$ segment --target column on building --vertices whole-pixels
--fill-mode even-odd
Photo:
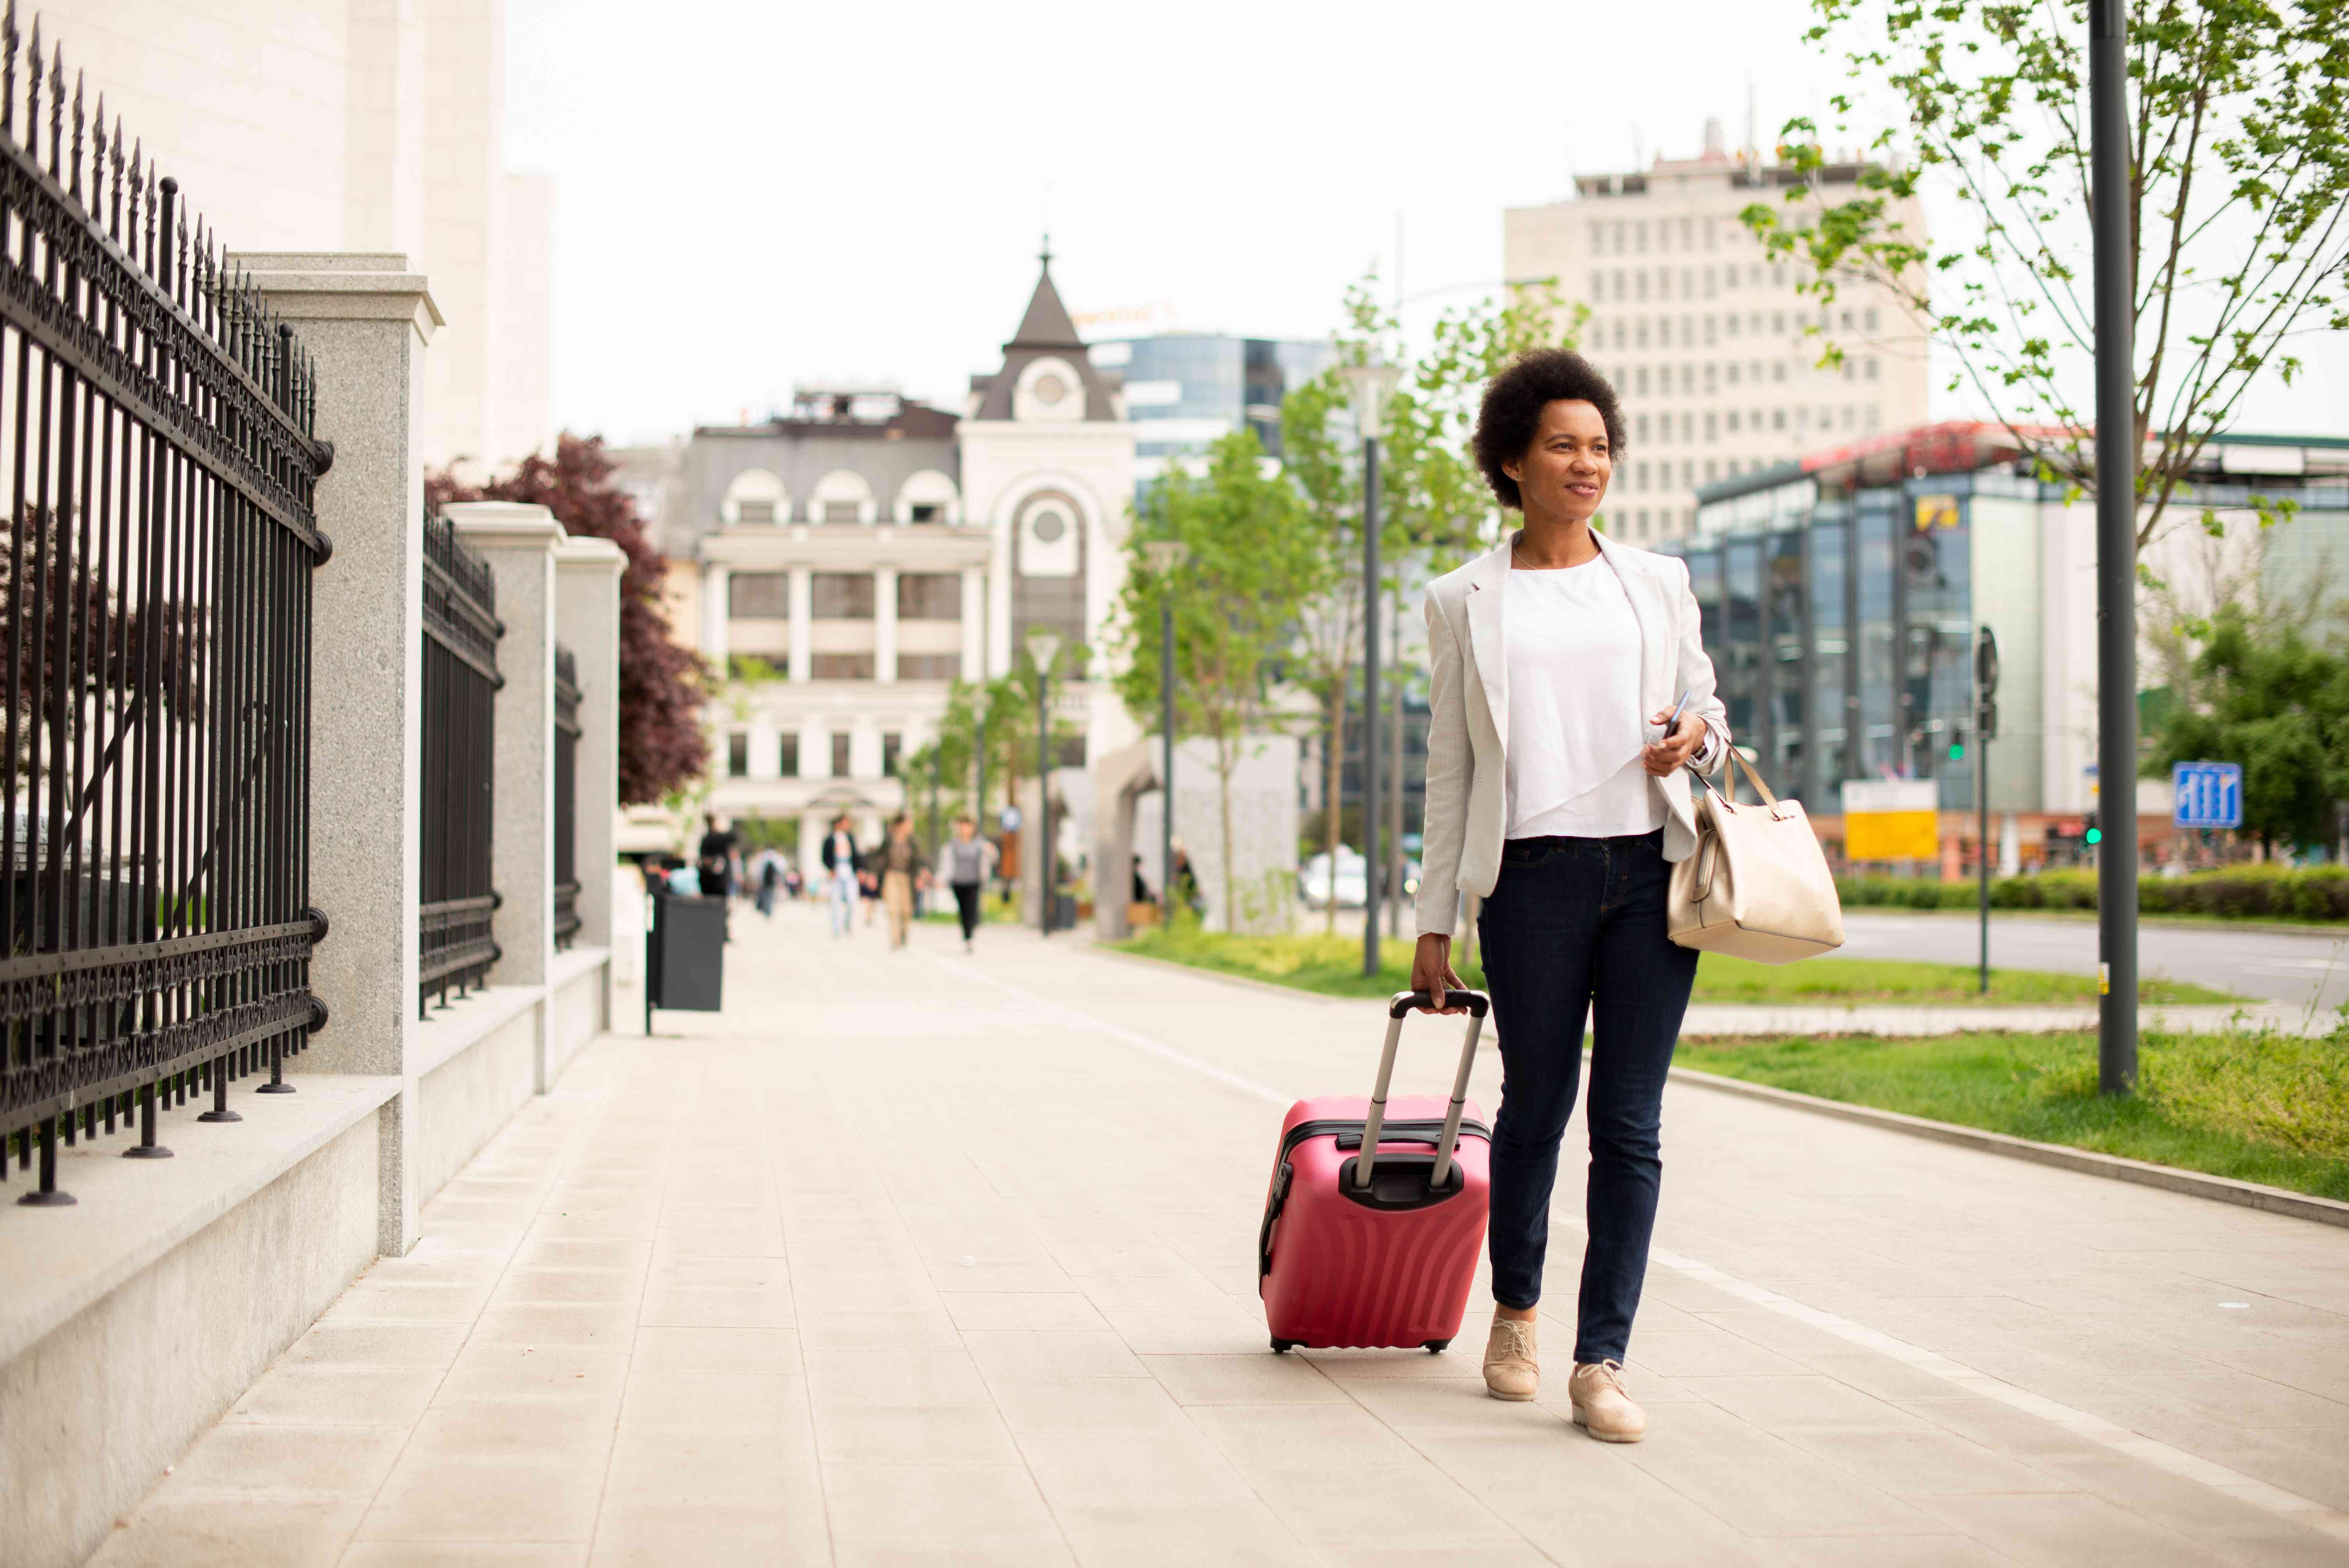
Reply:
[[[979,681],[985,679],[985,642],[986,615],[984,568],[968,565],[960,571],[961,618],[960,676],[965,681]]]
[[[704,565],[701,593],[701,651],[722,676],[729,656],[728,622],[729,618],[730,568],[725,562],[709,562]]]
[[[788,679],[802,684],[812,679],[812,568],[795,565],[788,571]]]
[[[802,812],[800,819],[799,857],[801,872],[811,888],[814,887],[823,872],[821,855],[822,841],[829,830],[829,812],[810,808]]]
[[[779,776],[778,728],[772,715],[764,709],[752,712],[749,721],[749,778],[771,780]]]
[[[897,592],[898,570],[894,567],[882,567],[874,572],[874,675],[877,681],[894,683],[897,677]]]

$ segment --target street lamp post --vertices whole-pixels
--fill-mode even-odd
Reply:
[[[1364,696],[1362,734],[1362,803],[1364,831],[1365,901],[1363,975],[1374,978],[1380,967],[1379,917],[1381,866],[1379,852],[1377,727],[1379,711],[1377,450],[1384,428],[1388,399],[1402,374],[1401,366],[1374,364],[1340,367],[1340,374],[1348,386],[1363,446],[1364,475],[1363,511]],[[1330,896],[1335,899],[1337,866],[1330,866]]]
[[[2134,409],[2133,272],[2127,224],[2130,217],[2127,12],[2124,0],[2090,0],[2089,60],[2095,338],[2095,458],[2097,552],[2098,779],[2114,791],[2103,802],[2109,826],[2097,855],[2100,966],[2099,1089],[2109,1096],[2132,1093],[2137,1074],[2137,840],[2134,788],[2137,767],[2135,565],[2138,443]]]
[[[1062,640],[1058,634],[1040,628],[1030,631],[1025,642],[1038,676],[1039,738],[1038,761],[1039,807],[1037,817],[1037,872],[1040,894],[1040,932],[1048,937],[1053,927],[1054,890],[1049,786],[1050,719],[1050,675]]]
[[[1161,894],[1162,924],[1171,926],[1174,906],[1174,882],[1172,843],[1175,729],[1173,596],[1173,575],[1187,559],[1188,546],[1181,541],[1151,541],[1143,545],[1144,556],[1160,586],[1161,613],[1161,678],[1163,758],[1160,780],[1162,801],[1162,873]]]

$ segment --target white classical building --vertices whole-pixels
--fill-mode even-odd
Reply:
[[[1120,591],[1134,472],[1134,436],[1117,384],[1093,365],[1050,276],[1049,257],[999,368],[976,377],[959,413],[925,405],[885,385],[798,387],[792,410],[758,425],[698,428],[685,448],[658,535],[669,565],[670,617],[730,678],[708,710],[714,758],[709,810],[727,818],[798,819],[802,855],[812,861],[823,822],[846,810],[867,835],[905,801],[897,764],[936,733],[953,680],[988,680],[1018,666],[1030,629],[1051,628],[1067,646],[1054,707],[1083,730],[1087,762],[1139,735],[1100,674],[1102,635]]]

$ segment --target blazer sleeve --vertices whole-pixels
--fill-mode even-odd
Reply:
[[[1702,616],[1685,560],[1671,557],[1679,571],[1679,610],[1680,634],[1675,686],[1691,693],[1690,707],[1703,720],[1707,733],[1692,761],[1702,774],[1711,775],[1725,763],[1733,739],[1726,723],[1726,709],[1717,694],[1717,679],[1714,666],[1702,642]]]
[[[1457,636],[1432,588],[1423,598],[1431,669],[1430,719],[1427,744],[1421,884],[1414,903],[1419,933],[1450,934],[1454,929],[1458,906],[1458,879],[1475,760],[1466,722],[1464,657]]]

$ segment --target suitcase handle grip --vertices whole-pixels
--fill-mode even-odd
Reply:
[[[1472,990],[1448,990],[1442,1004],[1435,1003],[1430,991],[1421,990],[1396,994],[1391,1000],[1389,1009],[1391,1018],[1400,1019],[1413,1010],[1458,1006],[1466,1007],[1473,1016],[1481,1018],[1486,1015],[1490,1003],[1486,994]]]
[[[1432,1004],[1429,992],[1397,993],[1389,1002],[1389,1024],[1374,1088],[1367,1109],[1362,1147],[1371,1156],[1356,1161],[1355,1186],[1366,1191],[1371,1185],[1387,1099],[1404,1017],[1417,1006]],[[1446,992],[1445,1003],[1464,1002],[1470,1013],[1452,1092],[1431,1175],[1432,1184],[1441,1187],[1449,1174],[1464,1107],[1465,1094],[1484,1020],[1490,1007],[1489,998],[1481,992],[1455,990]]]

